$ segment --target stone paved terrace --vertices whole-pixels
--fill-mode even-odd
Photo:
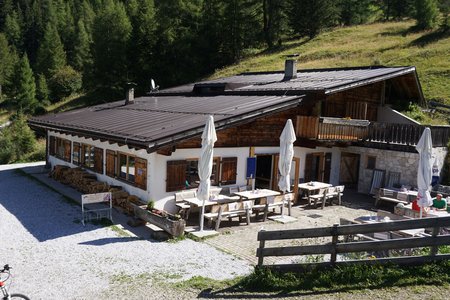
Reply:
[[[268,230],[295,229],[330,226],[339,222],[340,218],[353,219],[363,215],[375,214],[377,209],[373,208],[374,200],[372,196],[358,193],[354,190],[346,189],[343,197],[341,206],[335,205],[331,206],[327,205],[324,210],[308,207],[305,200],[292,207],[291,215],[297,219],[295,222],[283,224],[270,220],[262,222],[262,214],[257,221],[253,215],[250,226],[245,223],[239,224],[236,217],[231,223],[227,220],[223,220],[219,229],[220,235],[205,239],[204,242],[212,246],[225,252],[246,260],[252,264],[257,264],[256,250],[259,245],[257,238],[257,234],[261,229]],[[25,168],[23,170],[53,189],[73,199],[80,199],[81,193],[68,186],[55,181],[47,176],[47,170],[43,169],[42,163],[36,166]],[[113,215],[115,223],[119,222],[129,233],[146,239],[152,236],[152,230],[147,226],[143,226],[132,228],[126,224],[131,217],[123,214],[116,210]],[[280,263],[291,258],[277,258],[265,258],[265,264],[270,263]],[[292,244],[292,241],[271,241],[266,244],[271,246]],[[191,214],[189,223],[194,222],[198,225],[198,214]],[[389,206],[382,206],[378,208],[381,209],[392,211],[394,206],[387,204]],[[279,209],[277,209],[275,214],[279,214]],[[299,244],[298,240],[293,243]]]
[[[257,264],[256,250],[259,245],[257,238],[257,233],[262,229],[266,230],[299,229],[305,228],[330,226],[339,222],[340,218],[354,219],[360,216],[371,214],[376,214],[376,210],[373,205],[374,201],[372,196],[357,193],[353,190],[345,190],[341,206],[335,205],[331,206],[327,205],[324,210],[312,208],[308,208],[307,204],[302,202],[298,205],[293,207],[291,215],[298,220],[291,223],[283,224],[269,220],[263,223],[261,219],[257,220],[251,219],[251,224],[247,225],[243,222],[240,226],[236,218],[231,224],[224,220],[221,224],[220,235],[206,239],[205,242],[221,250],[247,260],[253,264]],[[266,242],[266,245],[273,246],[278,246],[291,244],[299,244],[300,240],[294,241],[274,241]],[[291,258],[281,258],[272,257],[263,259],[265,264],[276,263],[280,263],[287,260],[291,260]],[[389,210],[393,210],[393,206],[383,206],[379,209]],[[277,208],[276,212],[278,215],[279,211]],[[197,217],[194,214],[193,218]]]

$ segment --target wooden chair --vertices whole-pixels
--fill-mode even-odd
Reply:
[[[395,172],[389,171],[388,178],[386,186],[387,188],[391,188],[398,187],[399,183],[400,183],[400,179],[401,173],[399,172]]]
[[[314,207],[318,207],[317,206],[318,201],[322,201],[323,204],[326,200],[326,196],[328,188],[321,188],[318,193],[313,195],[310,195],[308,198],[308,202],[310,206],[313,201],[314,203]]]

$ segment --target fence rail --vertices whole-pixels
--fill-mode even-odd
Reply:
[[[364,120],[349,120],[345,119],[303,116],[297,116],[297,136],[301,138],[334,141],[357,141],[404,145],[411,146],[415,146],[419,140],[425,127],[424,125],[369,122]],[[446,146],[450,138],[450,126],[428,126],[431,130],[433,145],[435,147],[442,147]]]
[[[406,220],[368,224],[335,225],[331,227],[301,229],[272,231],[260,231],[258,234],[259,248],[257,249],[258,265],[274,269],[282,270],[297,270],[312,266],[317,267],[347,264],[370,263],[393,263],[404,264],[421,263],[435,260],[450,259],[450,254],[438,254],[438,246],[446,245],[450,245],[450,235],[439,235],[441,227],[450,227],[450,216],[448,217],[430,218]],[[431,247],[429,255],[415,256],[412,257],[404,256],[374,259],[368,259],[337,261],[337,254],[402,249],[416,248],[418,247]],[[384,240],[371,240],[355,242],[339,242],[339,236],[358,235],[363,235],[380,232],[395,232],[401,230],[416,229],[418,228],[432,228],[432,234],[430,236],[390,239]],[[273,257],[309,255],[330,254],[330,261],[318,263],[296,263],[285,265],[264,265],[264,257]],[[266,242],[271,241],[294,239],[317,238],[319,237],[331,238],[331,243],[323,244],[300,246],[267,247]]]

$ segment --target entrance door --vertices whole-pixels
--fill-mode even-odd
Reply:
[[[340,184],[346,185],[350,188],[356,188],[358,184],[359,174],[360,154],[341,152],[340,175]]]
[[[278,168],[279,154],[273,155],[257,155],[256,171],[256,175],[255,188],[265,188],[279,191],[278,183],[279,179],[279,172]],[[300,160],[298,157],[293,157],[291,168],[291,181],[294,183],[290,190],[297,195],[298,193],[299,172]]]
[[[256,165],[255,184],[255,188],[261,188],[270,189],[272,186],[272,171],[273,159],[273,155],[257,155],[256,158]]]
[[[305,182],[314,181],[324,182],[328,183],[330,179],[331,161],[331,153],[316,152],[318,153],[311,153],[306,155],[305,166]]]

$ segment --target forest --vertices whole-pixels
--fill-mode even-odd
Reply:
[[[0,0],[0,162],[29,160],[36,148],[26,124],[26,115],[38,115],[54,111],[58,104],[83,98],[82,106],[124,98],[125,87],[132,82],[136,86],[137,96],[149,92],[152,77],[161,88],[190,82],[210,76],[223,68],[260,54],[280,53],[291,41],[306,41],[313,40],[322,33],[338,28],[371,23],[414,19],[414,31],[449,32],[449,16],[450,0],[206,0]],[[6,130],[1,129],[9,118],[17,121]],[[43,144],[37,158],[41,157]]]
[[[282,46],[284,40],[301,37],[312,38],[327,28],[360,24],[382,20],[402,19],[408,17],[416,18],[418,27],[424,29],[439,26],[439,22],[448,26],[448,19],[439,21],[439,10],[448,17],[449,1],[422,0],[190,0],[16,0],[0,0],[0,103],[29,114],[44,114],[48,105],[69,96],[96,93],[106,99],[122,97],[126,83],[136,83],[138,95],[149,91],[150,78],[154,78],[162,88],[193,81],[210,74],[215,70],[238,61],[256,49],[275,49]]]

